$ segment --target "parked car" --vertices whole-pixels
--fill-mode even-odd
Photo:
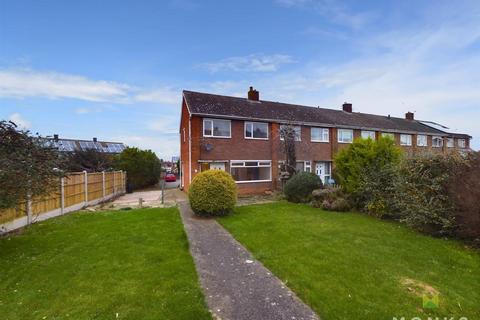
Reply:
[[[176,182],[176,176],[174,174],[170,173],[168,173],[167,175],[166,173],[165,180],[167,182]]]

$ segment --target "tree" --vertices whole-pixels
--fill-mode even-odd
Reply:
[[[108,154],[92,149],[86,150],[78,150],[71,154],[67,156],[66,166],[66,170],[73,172],[84,171],[90,172],[94,172],[107,171],[112,169],[113,165],[113,159],[112,155]]]
[[[297,135],[296,131],[294,126],[290,125],[282,125],[279,131],[280,136],[283,141],[283,149],[285,157],[284,171],[288,172],[288,177],[293,176],[296,172],[296,152],[295,143]]]
[[[393,139],[386,137],[381,137],[377,140],[367,139],[357,139],[347,148],[342,150],[336,155],[334,160],[335,166],[335,170],[337,179],[346,192],[352,194],[357,194],[361,193],[361,187],[362,176],[365,172],[369,172],[381,170],[387,166],[398,164],[401,158],[402,153],[401,149],[395,146]]]
[[[56,149],[51,146],[45,139],[38,135],[34,136],[28,131],[19,129],[14,122],[0,121],[0,208],[8,208],[13,207],[33,198],[48,195],[59,187],[59,182],[58,178],[64,174],[58,169],[62,167],[62,160]]]
[[[155,153],[150,150],[141,150],[137,148],[133,148],[129,147],[129,148],[124,149],[122,153],[115,158],[115,167],[121,170],[127,171],[127,183],[130,188],[135,189],[153,185],[159,182],[161,171],[161,162],[155,154]]]

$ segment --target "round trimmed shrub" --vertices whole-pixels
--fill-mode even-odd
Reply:
[[[224,171],[218,170],[207,170],[196,175],[191,184],[188,193],[190,203],[191,207],[195,214],[203,216],[216,216],[225,215],[231,212],[235,205],[237,198],[237,187],[231,175]]]
[[[289,179],[285,185],[284,189],[284,193],[288,201],[297,203],[302,202],[306,202],[310,201],[312,192],[314,190],[322,187],[322,181],[316,174],[308,172],[301,172],[294,175]]]

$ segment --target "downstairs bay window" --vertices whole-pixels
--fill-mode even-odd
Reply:
[[[242,161],[232,160],[230,164],[230,168],[231,174],[234,179],[237,183],[262,182],[271,182],[271,160],[252,160]]]

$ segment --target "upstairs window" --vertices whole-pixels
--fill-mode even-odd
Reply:
[[[268,123],[250,122],[245,122],[245,138],[248,139],[263,139],[267,140],[268,138]]]
[[[338,142],[341,143],[352,143],[353,139],[353,130],[349,129],[338,129]]]
[[[382,137],[387,137],[393,140],[395,140],[394,134],[392,133],[383,132],[382,135]]]
[[[231,121],[229,120],[211,119],[204,119],[203,122],[203,136],[206,137],[231,138]]]
[[[311,141],[314,142],[329,142],[329,129],[327,128],[325,128],[311,127]]]
[[[466,146],[466,140],[464,139],[458,139],[457,141],[459,149],[460,148],[465,148]]]
[[[412,135],[408,134],[401,134],[400,137],[400,145],[405,146],[411,146],[412,144]]]
[[[293,128],[295,132],[295,141],[301,141],[301,127],[299,126],[293,126]],[[280,127],[280,131],[281,131],[288,126],[286,125],[281,125]],[[281,134],[280,135],[280,140],[284,140]]]
[[[364,139],[369,139],[369,138],[373,140],[375,140],[376,134],[375,136],[375,131],[368,131],[362,130],[361,133],[361,137]]]
[[[432,146],[438,148],[444,147],[443,146],[443,138],[438,136],[434,136],[432,139]]]
[[[447,147],[449,148],[453,148],[454,146],[454,138],[447,138]]]
[[[428,143],[427,142],[427,136],[425,135],[417,135],[417,146],[422,147],[426,147]]]

